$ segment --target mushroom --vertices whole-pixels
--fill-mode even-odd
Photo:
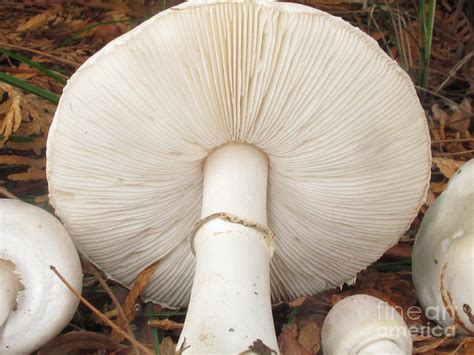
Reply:
[[[0,354],[26,354],[34,351],[58,334],[69,322],[77,308],[78,300],[49,268],[53,264],[73,286],[80,290],[82,286],[82,272],[79,257],[70,236],[58,220],[44,210],[17,200],[0,199]]]
[[[418,298],[425,311],[426,317],[437,322],[440,326],[447,327],[455,322],[465,332],[474,334],[474,158],[461,167],[451,179],[446,189],[435,201],[426,212],[419,230],[416,236],[412,257],[413,280],[417,291]]]
[[[275,351],[277,347],[270,303],[324,290],[353,279],[356,273],[381,256],[407,229],[425,197],[430,173],[430,141],[425,116],[408,75],[378,47],[374,40],[341,19],[304,5],[263,1],[200,1],[185,3],[164,11],[112,42],[89,59],[70,79],[57,109],[48,140],[47,169],[51,201],[82,253],[111,277],[129,288],[141,270],[159,260],[157,269],[144,291],[144,299],[169,307],[189,307],[180,343],[189,346],[187,353],[238,353],[258,339]]]
[[[381,354],[388,355],[407,355],[412,353],[412,341],[410,332],[405,322],[399,313],[387,303],[375,297],[368,295],[361,294],[348,297],[338,302],[330,311],[324,321],[321,336],[323,355],[345,355],[352,354],[365,355],[372,354],[377,355]]]

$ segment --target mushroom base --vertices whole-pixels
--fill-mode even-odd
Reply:
[[[23,289],[23,287],[20,281],[19,276],[15,271],[15,265],[11,262],[6,260],[0,259],[0,327],[4,325],[11,312],[15,310],[16,306],[18,293]]]
[[[257,338],[273,350],[278,351],[272,315],[270,293],[269,265],[271,256],[271,249],[262,233],[252,228],[214,218],[201,227],[195,237],[194,243],[197,259],[195,275],[191,299],[183,331],[178,346],[190,346],[185,353],[216,354],[236,354],[245,351]]]

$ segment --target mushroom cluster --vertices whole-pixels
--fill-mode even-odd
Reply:
[[[321,338],[324,355],[343,355],[347,354],[370,355],[410,355],[412,351],[412,341],[410,332],[401,315],[387,303],[373,296],[361,294],[348,297],[338,302],[331,310],[326,317],[322,329]]]
[[[16,200],[0,199],[0,354],[26,354],[34,351],[58,334],[69,322],[77,308],[78,300],[50,269],[51,264],[55,266],[72,285],[80,291],[82,287],[82,270],[78,254],[70,237],[60,222],[50,214],[39,208]]]
[[[412,255],[413,273],[413,279],[417,292],[418,298],[428,318],[434,320],[444,327],[455,323],[465,332],[474,334],[474,158],[464,164],[450,180],[446,189],[435,201],[430,207],[425,215],[416,237]]]
[[[270,302],[338,287],[381,256],[406,231],[424,199],[430,175],[430,141],[424,113],[408,75],[380,49],[373,39],[339,18],[303,5],[259,0],[191,1],[160,13],[114,41],[90,58],[71,78],[62,95],[48,138],[47,165],[50,199],[81,252],[114,279],[129,287],[140,272],[159,259],[157,270],[145,290],[145,298],[169,307],[189,306],[180,344],[187,343],[189,353],[239,353],[259,338],[272,349],[277,349]]]

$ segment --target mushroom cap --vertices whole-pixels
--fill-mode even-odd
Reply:
[[[447,311],[445,306],[452,306],[456,313],[459,323],[464,330],[474,332],[474,324],[471,320],[474,313],[474,209],[474,158],[462,166],[450,180],[446,189],[435,201],[430,207],[424,217],[416,237],[412,255],[413,273],[413,279],[421,305],[426,309],[426,316],[436,321],[444,327],[451,325],[454,321]]]
[[[321,336],[323,351],[324,355],[360,354],[360,351],[377,341],[386,340],[393,342],[404,354],[412,354],[412,342],[410,332],[404,320],[398,312],[391,306],[387,303],[375,297],[363,294],[348,297],[338,302],[331,310],[325,318],[322,329]]]
[[[23,286],[23,290],[18,293],[16,310],[12,312],[0,329],[0,354],[21,354],[30,353],[36,350],[55,336],[67,325],[77,308],[78,300],[51,270],[49,266],[54,265],[69,282],[80,291],[82,287],[82,270],[78,254],[72,241],[64,227],[54,216],[39,208],[16,200],[0,199],[0,260],[9,261],[15,265],[15,269]]]
[[[430,142],[424,113],[408,75],[379,48],[375,41],[343,20],[307,6],[261,1],[190,2],[164,11],[110,43],[88,60],[70,79],[61,98],[48,138],[47,169],[51,202],[81,251],[112,278],[129,287],[145,267],[158,260],[160,264],[145,291],[145,297],[166,306],[184,306],[189,299],[194,269],[194,257],[189,246],[192,228],[200,218],[203,180],[203,162],[213,149],[229,142],[254,144],[268,156],[269,166],[267,209],[269,226],[275,234],[275,254],[271,262],[271,288],[274,301],[313,293],[342,284],[379,257],[406,231],[424,199],[430,175]]]

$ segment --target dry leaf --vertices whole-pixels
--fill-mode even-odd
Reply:
[[[20,95],[10,86],[6,84],[0,83],[0,89],[1,97],[7,97],[6,101],[0,104],[0,147],[6,142],[13,132],[17,131],[20,126],[22,120],[22,116],[20,104]]]
[[[100,350],[113,351],[124,347],[110,337],[95,332],[83,331],[73,331],[71,332],[59,335],[39,350],[38,355],[66,355],[72,353],[77,353],[80,351],[96,351]]]
[[[135,306],[137,299],[145,286],[146,286],[153,275],[159,262],[155,262],[142,271],[137,277],[133,286],[126,298],[126,299],[122,307],[127,321],[133,320],[135,311]],[[118,340],[124,340],[117,332],[113,332],[112,336]],[[118,325],[122,330],[125,326],[125,324],[121,324],[120,321]]]
[[[318,352],[321,346],[320,343],[320,330],[317,321],[316,316],[313,315],[305,319],[297,320],[298,329],[299,329],[297,340],[305,349],[314,354]]]
[[[42,180],[46,180],[46,172],[45,168],[41,169],[35,167],[31,167],[25,172],[21,173],[9,174],[8,178],[13,181],[25,181]]]
[[[471,111],[471,105],[468,99],[464,98],[460,105],[455,108],[455,110],[449,118],[446,124],[458,131],[458,132],[463,133],[469,130],[471,119],[470,115]]]
[[[165,355],[176,355],[177,353],[176,349],[176,345],[170,337],[165,337],[161,343],[160,344],[160,354]]]
[[[246,354],[270,355],[276,355],[277,353],[276,351],[270,348],[265,344],[263,342],[261,339],[258,339],[255,341],[250,345],[249,344],[248,350],[242,351],[244,352],[239,353],[239,355]]]
[[[438,194],[442,193],[445,189],[447,185],[446,183],[432,182],[431,181],[429,191],[433,193],[434,194]],[[427,204],[430,205],[434,202],[435,198],[435,196],[433,196],[433,201]]]
[[[424,353],[436,349],[445,342],[448,337],[440,338],[431,337],[430,339],[421,341],[422,342],[416,343],[415,342],[413,349],[413,353]]]
[[[47,10],[47,11],[41,13],[31,18],[24,23],[19,26],[18,25],[17,31],[20,32],[31,31],[44,26],[49,22],[54,20],[55,16],[55,15],[51,10]]]
[[[289,326],[285,325],[282,330],[282,332],[278,338],[278,344],[282,355],[312,355],[312,353],[303,347],[296,339],[298,331],[295,323]]]
[[[434,159],[433,157],[433,162],[438,168],[445,177],[450,178],[455,174],[455,172],[465,163],[462,161],[458,161],[451,159],[447,158],[435,157]]]
[[[293,308],[301,306],[306,300],[307,297],[306,296],[302,296],[295,299],[288,303],[289,306]]]
[[[36,153],[34,154],[40,155],[43,149],[45,149],[46,145],[46,138],[43,136],[35,138],[31,141],[21,142],[6,142],[6,147],[15,150],[19,150],[23,151],[32,150]]]

